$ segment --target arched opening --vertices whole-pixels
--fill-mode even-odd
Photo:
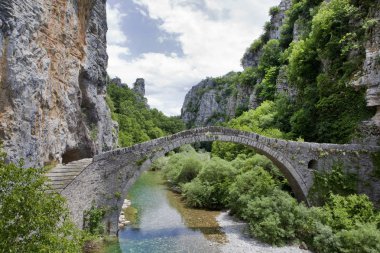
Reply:
[[[292,192],[298,201],[303,201],[307,204],[309,204],[307,198],[307,188],[304,184],[303,177],[288,159],[274,149],[267,145],[262,145],[265,141],[263,137],[255,134],[244,137],[238,137],[237,134],[238,130],[228,129],[223,129],[221,133],[219,127],[209,127],[210,131],[205,130],[206,128],[195,130],[195,134],[192,130],[183,131],[180,136],[173,135],[161,145],[162,149],[153,153],[147,161],[142,164],[142,170],[147,170],[153,161],[169,152],[174,150],[186,144],[203,143],[208,143],[218,141],[230,143],[241,144],[253,150],[258,154],[262,155],[269,159],[280,171],[282,175],[286,178],[292,191]],[[191,133],[190,136],[185,136],[185,132]],[[248,141],[247,137],[251,140]]]
[[[301,145],[279,140],[271,139],[252,133],[220,127],[208,127],[188,130],[176,134],[142,143],[126,148],[111,151],[95,156],[90,167],[93,170],[87,170],[80,175],[76,180],[80,180],[87,175],[93,177],[95,172],[102,180],[86,187],[86,191],[91,195],[93,191],[99,191],[98,183],[104,185],[101,191],[104,193],[98,193],[95,202],[110,207],[117,207],[112,213],[108,214],[104,221],[111,220],[112,226],[111,232],[116,234],[117,230],[118,218],[122,209],[123,199],[119,196],[126,196],[131,186],[142,173],[150,168],[153,161],[171,151],[186,144],[190,144],[198,142],[208,142],[217,141],[241,144],[249,147],[254,150],[259,154],[266,156],[280,171],[287,180],[295,197],[300,201],[303,201],[309,204],[307,199],[308,187],[308,175],[297,166],[303,166],[295,160],[289,157],[289,147],[292,151],[291,145]],[[116,195],[120,197],[107,199],[103,196]],[[303,169],[307,169],[307,164],[305,164]]]
[[[318,166],[318,164],[317,160],[312,159],[312,161],[311,159],[308,163],[308,169],[313,170],[317,170]]]
[[[68,149],[62,156],[62,163],[65,164],[75,161],[80,160],[86,158],[90,158],[94,155],[93,154],[88,148],[83,148],[75,147],[77,148]]]
[[[134,154],[139,153],[141,156],[135,160],[133,164],[137,167],[136,172],[131,180],[139,178],[144,178],[146,174],[140,177],[140,173],[149,169],[152,163],[157,159],[164,156],[172,150],[176,150],[186,144],[200,143],[206,141],[221,141],[225,143],[229,143],[242,144],[246,147],[255,151],[255,153],[260,154],[266,157],[279,169],[282,174],[288,181],[292,191],[298,200],[306,201],[305,195],[302,188],[302,180],[298,181],[301,176],[289,161],[282,153],[277,151],[273,145],[267,145],[267,139],[261,139],[261,136],[251,135],[247,137],[240,137],[234,131],[230,134],[213,131],[208,131],[196,132],[188,136],[183,132],[178,135],[173,137],[169,137],[165,140],[152,141],[152,145],[148,147],[142,144],[130,149],[130,152]],[[192,174],[184,173],[181,178],[181,184],[186,184],[195,177],[193,167],[186,171]],[[207,192],[208,195],[210,191],[209,187],[204,189],[200,177],[199,179],[200,185],[193,185],[198,188],[193,192]],[[198,206],[198,208],[204,208],[214,210],[218,210],[214,203],[209,206]],[[211,200],[215,202],[219,200],[215,194],[210,196],[207,200]],[[208,172],[207,177],[217,177],[222,176],[217,173],[213,174]],[[216,193],[225,198],[224,192],[218,189]],[[230,187],[224,185],[224,182],[221,183],[217,182],[218,187]],[[278,199],[287,199],[280,195],[272,194]],[[207,184],[214,190],[213,182],[208,181]],[[234,212],[242,212],[240,208],[235,208]],[[148,196],[154,193],[144,193],[143,196]],[[186,193],[182,192],[182,197],[186,197]],[[141,185],[139,180],[139,188],[141,191]],[[271,196],[271,189],[267,196]],[[149,220],[154,219],[152,217],[144,220]],[[279,188],[276,188],[275,192],[277,193]],[[247,182],[248,186],[252,180]],[[202,145],[198,147],[200,149],[202,149]],[[256,168],[252,166],[252,171]],[[260,182],[255,177],[256,182]],[[135,193],[135,188],[131,190]],[[245,206],[243,205],[233,205],[236,206]],[[214,173],[217,170],[211,170]],[[151,201],[148,207],[151,207]],[[161,200],[160,207],[163,203]],[[226,168],[225,172],[229,172]],[[190,133],[194,130],[189,130]],[[202,193],[199,194],[203,197]],[[141,150],[140,154],[138,150]],[[117,159],[115,156],[113,159]]]

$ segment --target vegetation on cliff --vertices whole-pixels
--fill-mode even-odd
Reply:
[[[248,222],[251,235],[271,244],[280,245],[297,242],[303,242],[315,252],[376,252],[380,250],[380,216],[367,196],[355,194],[356,190],[356,174],[343,173],[343,168],[337,163],[329,172],[315,173],[316,181],[310,197],[317,206],[309,208],[303,203],[298,203],[294,198],[290,187],[284,177],[271,161],[244,146],[230,143],[215,142],[210,153],[200,151],[196,152],[191,146],[185,146],[154,163],[154,169],[162,168],[162,173],[174,189],[181,192],[187,205],[198,208],[215,209],[229,208],[231,214]],[[239,117],[228,122],[228,127],[249,131],[254,131],[269,137],[278,137],[287,138],[288,136],[275,127],[277,110],[274,102],[267,101],[255,110],[244,113]]]
[[[253,94],[249,97],[249,104],[236,108],[237,112],[235,116],[239,116],[243,112],[268,100],[276,104],[276,114],[274,127],[285,133],[287,137],[294,139],[300,137],[306,141],[315,142],[348,143],[357,136],[358,125],[364,120],[369,120],[375,111],[366,107],[365,94],[365,88],[356,86],[352,83],[362,75],[363,63],[365,59],[365,46],[372,28],[379,22],[371,16],[370,9],[376,5],[375,1],[337,0],[326,1],[318,0],[292,0],[291,8],[286,11],[282,26],[278,35],[273,35],[273,27],[280,24],[268,22],[265,26],[263,35],[252,43],[243,59],[244,62],[249,62],[244,71],[230,74],[214,79],[218,83],[216,90],[228,82],[228,89],[232,91],[225,96],[237,96],[236,90],[242,86],[250,86]],[[273,16],[284,10],[274,7],[271,11],[272,22],[278,22]],[[224,96],[221,101],[228,99]]]
[[[107,101],[112,113],[112,119],[118,122],[119,126],[119,145],[122,147],[126,147],[138,143],[161,137],[169,134],[173,134],[184,129],[184,125],[179,117],[170,117],[166,116],[161,112],[156,109],[149,109],[142,98],[126,85],[121,87],[114,84],[109,84],[107,87]]]

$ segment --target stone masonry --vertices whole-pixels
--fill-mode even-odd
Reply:
[[[268,157],[278,167],[289,182],[298,200],[308,202],[308,192],[313,183],[313,171],[329,170],[333,164],[338,162],[342,163],[347,171],[356,172],[359,176],[358,192],[367,194],[375,203],[379,204],[380,196],[380,180],[373,176],[372,172],[377,169],[372,161],[373,155],[380,152],[380,146],[367,146],[355,144],[340,145],[336,144],[324,144],[288,141],[264,137],[254,133],[219,127],[206,127],[188,130],[175,134],[132,146],[103,153],[94,157],[92,162],[84,169],[71,181],[60,188],[59,192],[66,197],[74,221],[79,227],[83,227],[83,213],[92,206],[105,208],[107,212],[104,221],[108,232],[112,234],[117,233],[118,218],[123,202],[123,197],[127,194],[128,190],[142,172],[146,171],[154,160],[164,155],[168,152],[183,145],[203,141],[223,141],[243,144]]]

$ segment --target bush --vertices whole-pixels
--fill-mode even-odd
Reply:
[[[273,18],[273,16],[278,14],[280,11],[280,7],[276,6],[272,7],[271,7],[269,12],[270,16],[272,16]]]
[[[314,183],[311,189],[309,195],[310,200],[316,205],[323,205],[329,198],[330,194],[338,194],[343,196],[352,194],[356,193],[357,189],[357,184],[358,180],[357,178],[357,174],[345,172],[344,173],[342,164],[336,163],[332,167],[331,171],[314,171]]]
[[[376,218],[374,208],[372,203],[366,195],[350,195],[346,197],[337,195],[331,195],[329,200],[323,208],[325,214],[327,219],[327,224],[335,231],[343,230],[347,230],[355,228],[357,224],[362,223],[369,223],[374,222]]]
[[[275,182],[269,173],[260,167],[255,167],[255,168],[237,176],[234,183],[233,182],[229,189],[228,204],[231,213],[241,218],[247,207],[249,202],[256,197],[268,195],[273,192],[276,186]]]
[[[328,226],[320,224],[318,224],[316,231],[316,235],[311,246],[316,252],[325,253],[335,252],[342,253],[375,253],[380,252],[380,231],[377,229],[375,224],[368,223],[370,224],[360,224],[357,228],[348,230],[342,230],[336,233]]]
[[[343,230],[337,233],[336,237],[339,243],[339,252],[346,253],[375,253],[380,252],[380,232],[374,224],[361,224],[356,229],[348,230]]]
[[[169,157],[163,156],[165,157],[161,157],[155,160],[152,164],[150,168],[150,170],[155,171],[159,171],[166,167],[169,159]]]
[[[163,164],[162,171],[165,178],[170,181],[170,183],[176,186],[189,182],[197,176],[201,169],[203,165],[203,163],[209,159],[209,154],[205,153],[197,153],[191,145],[186,145],[179,148],[179,153],[174,154],[165,159],[167,159],[166,164]]]
[[[271,195],[258,197],[250,201],[247,208],[243,214],[243,216],[249,223],[250,233],[265,242],[280,246],[293,241],[296,239],[296,232],[303,222],[300,218],[297,201],[288,194],[280,190],[275,190]]]
[[[190,157],[185,160],[180,171],[180,172],[177,177],[176,182],[180,184],[182,183],[186,183],[191,181],[195,178],[196,178],[198,174],[201,170],[203,165],[202,161],[198,160],[194,155],[194,157]]]
[[[264,101],[259,107],[254,110],[249,110],[248,112],[244,112],[242,115],[237,118],[231,120],[227,125],[229,127],[240,130],[257,133],[268,137],[279,138],[286,138],[285,134],[281,132],[281,131],[274,127],[275,123],[276,109],[274,102],[268,101]],[[250,149],[248,149],[243,145],[231,143],[224,143],[215,141],[213,144],[212,149],[212,155],[225,159],[230,161],[236,158],[238,154],[245,154],[250,156],[255,153]]]
[[[191,182],[183,185],[182,190],[185,197],[185,202],[188,206],[196,208],[203,208],[208,206],[208,202],[210,201],[210,197],[213,191],[213,187],[205,184],[200,181],[199,179],[196,179]]]
[[[257,53],[260,49],[262,49],[263,44],[264,44],[262,40],[260,39],[256,39],[250,46],[249,51],[253,53]]]
[[[104,225],[103,227],[102,221],[106,212],[105,211],[105,210],[101,208],[97,208],[93,205],[91,208],[84,213],[84,229],[93,235],[100,235],[104,234],[105,230]]]
[[[57,193],[53,193],[51,187],[46,183],[47,179],[44,175],[45,171],[43,169],[31,168],[23,168],[19,165],[5,163],[5,156],[2,152],[0,155],[0,246],[1,252],[80,252],[83,242],[83,234],[74,226],[69,217],[69,212],[65,205],[65,199]]]
[[[226,161],[219,158],[212,158],[210,161],[206,162],[204,166],[200,172],[195,180],[183,186],[183,194],[185,198],[188,205],[194,207],[203,207],[211,209],[220,209],[226,206],[226,201],[228,194],[228,189],[235,175],[235,171],[229,162]],[[201,191],[198,189],[202,189]]]
[[[328,226],[318,222],[315,228],[315,235],[311,243],[313,249],[317,251],[317,252],[324,253],[339,252],[338,249],[338,241],[332,229]]]

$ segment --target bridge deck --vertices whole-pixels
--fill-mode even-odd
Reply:
[[[90,159],[84,159],[76,161],[66,164],[65,165],[61,164],[58,165],[47,173],[47,177],[51,180],[50,183],[54,189],[58,192],[60,192],[72,181],[92,162],[92,158],[88,158]]]

